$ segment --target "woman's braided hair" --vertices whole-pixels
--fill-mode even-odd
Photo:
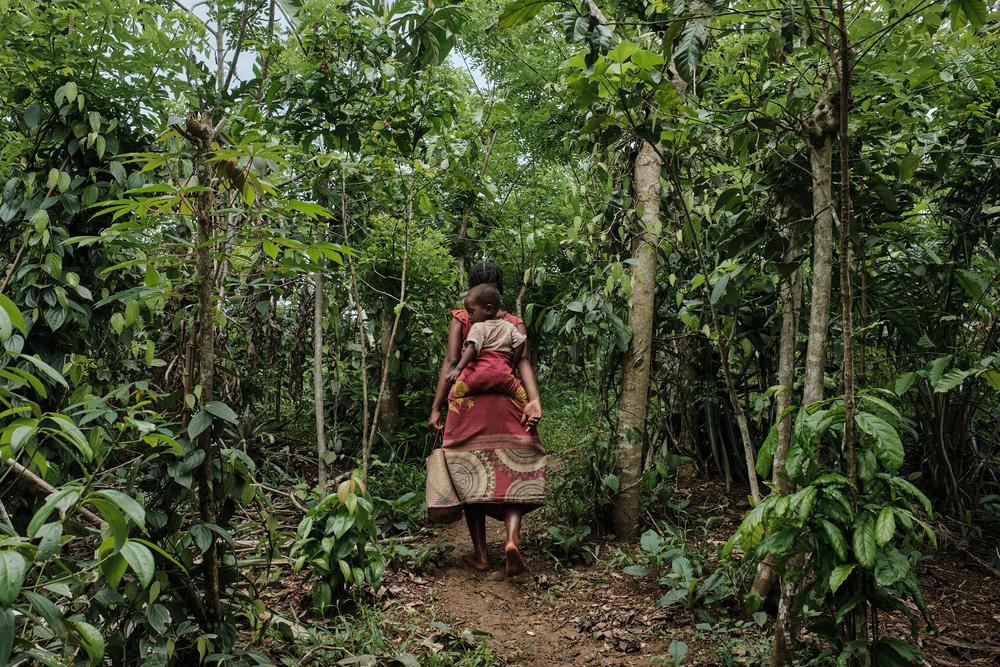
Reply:
[[[504,280],[503,272],[497,264],[490,262],[483,262],[473,266],[469,272],[469,287],[471,288],[481,284],[491,284],[495,286],[501,294],[504,288],[503,282]]]

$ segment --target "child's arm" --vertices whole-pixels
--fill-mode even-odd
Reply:
[[[451,372],[448,375],[448,379],[450,383],[454,383],[463,369],[474,359],[477,357],[476,345],[467,341],[464,347],[462,356]]]
[[[511,365],[512,369],[517,367],[522,357],[525,345],[523,342],[522,342],[513,349],[511,357]]]

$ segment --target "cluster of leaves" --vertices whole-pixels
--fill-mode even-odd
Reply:
[[[354,590],[378,589],[385,567],[383,555],[378,544],[372,504],[366,493],[364,483],[357,477],[353,477],[341,483],[336,492],[323,497],[311,506],[297,528],[296,539],[289,552],[291,557],[296,557],[295,568],[299,572],[308,566],[308,574],[318,580],[313,592],[314,607],[321,613],[325,613],[348,593]]]
[[[723,551],[728,554],[737,549],[750,559],[774,558],[784,576],[799,583],[802,591],[792,612],[805,621],[807,608],[822,610],[820,618],[810,619],[811,627],[847,655],[859,649],[857,645],[843,645],[840,628],[847,617],[858,605],[869,604],[877,609],[902,613],[912,619],[914,635],[918,627],[908,602],[915,604],[930,623],[916,576],[922,543],[936,544],[936,536],[926,521],[933,516],[931,502],[911,481],[898,475],[903,463],[903,446],[898,432],[899,412],[876,393],[861,393],[861,403],[879,412],[858,411],[855,416],[857,427],[870,437],[871,446],[857,451],[858,487],[837,470],[836,460],[842,457],[839,440],[844,424],[843,405],[837,400],[797,410],[791,446],[786,461],[786,474],[797,490],[787,495],[774,491],[748,512]],[[919,654],[919,650],[894,638],[879,638],[876,651],[893,652],[905,663]],[[747,602],[753,610],[762,602],[753,598]],[[770,458],[760,457],[763,474]]]
[[[709,573],[705,564],[690,552],[682,535],[667,527],[664,535],[651,528],[642,534],[637,558],[638,564],[630,565],[623,569],[624,573],[635,577],[657,576],[659,585],[668,591],[658,600],[658,606],[668,606],[684,602],[699,622],[711,624],[715,622],[710,609],[731,597],[732,593],[723,568]]]

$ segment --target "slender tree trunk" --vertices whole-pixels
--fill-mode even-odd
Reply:
[[[326,489],[326,451],[324,415],[325,405],[323,387],[323,312],[324,290],[324,277],[322,272],[317,272],[314,277],[314,310],[313,333],[313,381],[317,455],[317,485],[322,489]]]
[[[656,253],[660,238],[659,208],[661,187],[660,178],[662,159],[658,151],[647,141],[643,141],[634,163],[634,180],[635,199],[639,215],[639,228],[633,243],[633,257],[635,261],[630,270],[632,286],[629,302],[629,325],[633,333],[625,359],[622,377],[622,387],[618,413],[616,470],[620,485],[614,512],[615,532],[622,537],[631,537],[637,532],[640,503],[641,461],[645,430],[652,350],[652,340],[657,257]]]
[[[357,272],[353,256],[348,253],[347,260],[351,277],[351,294],[357,313],[359,336],[358,341],[360,348],[362,419],[360,431],[362,442],[362,453],[367,452],[367,432],[369,416],[367,359],[368,344],[365,323],[365,317],[358,286]],[[346,204],[346,187],[345,178],[342,172],[341,177],[341,218],[344,243],[349,244],[348,218]],[[367,457],[363,463],[367,470]]]
[[[813,236],[810,317],[804,376],[803,406],[823,400],[826,355],[832,280],[834,206],[832,196],[832,155],[833,137],[838,128],[838,118],[829,100],[828,93],[824,90],[813,110],[803,121],[803,132],[809,144],[814,230]],[[773,667],[788,665],[792,661],[795,634],[792,611],[797,588],[794,581],[786,579],[782,581],[771,661]]]
[[[812,254],[812,267],[810,296],[811,300],[803,395],[803,405],[808,405],[823,399],[826,356],[830,310],[832,279],[834,207],[832,196],[832,156],[833,136],[837,128],[837,117],[825,90],[811,113],[802,124],[809,143],[809,150],[812,185],[814,232]]]
[[[755,504],[761,501],[761,496],[755,468],[755,456],[746,413],[737,393],[734,379],[729,360],[729,336],[722,326],[720,318],[711,298],[708,281],[709,273],[700,240],[696,232],[686,203],[683,197],[681,184],[675,167],[671,164],[671,176],[679,203],[684,212],[686,222],[689,230],[688,234],[693,244],[701,272],[704,277],[701,286],[704,302],[707,306],[717,339],[721,366],[728,396],[740,432],[752,501]]]
[[[785,474],[785,460],[791,439],[792,429],[792,414],[784,415],[785,411],[792,405],[795,363],[795,348],[801,304],[802,291],[801,270],[798,265],[801,260],[802,248],[801,233],[796,224],[787,221],[787,216],[780,216],[786,219],[778,221],[787,231],[784,235],[789,242],[784,261],[796,267],[790,276],[781,278],[779,287],[782,312],[781,329],[779,343],[778,384],[780,388],[776,401],[778,440],[774,453],[772,467],[772,482],[779,493],[787,494],[793,489]],[[756,577],[750,592],[765,599],[774,580],[776,559],[769,553],[758,567]],[[786,204],[781,210],[786,213],[790,209]]]
[[[843,356],[842,373],[844,412],[843,452],[846,460],[847,476],[851,483],[851,500],[853,509],[857,512],[859,483],[856,459],[855,430],[855,395],[853,321],[853,291],[851,279],[851,246],[850,241],[852,214],[851,200],[849,127],[850,95],[852,68],[844,4],[844,0],[836,0],[836,10],[839,34],[840,75],[839,108],[840,219],[839,249],[843,339],[842,344]],[[847,632],[848,641],[860,640],[867,645],[869,639],[868,626],[868,603],[863,601],[852,613]],[[854,595],[864,598],[865,581],[860,573],[854,573],[852,587]],[[852,663],[860,667],[868,667],[872,660],[868,649],[853,657]]]
[[[679,416],[679,429],[677,441],[677,448],[680,455],[689,457],[694,461],[699,461],[698,407],[695,394],[695,389],[698,376],[698,370],[694,362],[697,357],[697,346],[695,336],[691,334],[678,336],[675,346],[678,362],[678,368],[674,406],[674,410]],[[695,464],[683,464],[681,470],[683,476],[693,476],[695,472]]]
[[[216,295],[211,243],[214,233],[214,191],[200,194],[196,208],[197,229],[195,253],[198,281],[198,309],[195,330],[191,333],[195,337],[198,377],[201,393],[198,406],[204,406],[213,400],[214,384],[215,343],[216,331],[214,317]],[[198,446],[204,454],[204,458],[196,473],[198,486],[200,520],[206,524],[217,525],[216,504],[214,493],[214,462],[213,429],[210,425],[198,438]],[[224,617],[221,598],[218,545],[215,533],[209,530],[210,542],[203,556],[202,566],[205,583],[206,605],[209,624],[218,624]],[[200,125],[202,141],[199,152],[199,183],[206,185],[215,181],[211,166],[206,162],[208,150],[214,137],[210,114],[206,113],[201,120],[191,117],[188,122]]]
[[[378,428],[380,432],[393,436],[397,433],[400,420],[400,374],[390,372],[385,387],[385,391],[380,393],[378,410],[379,414]],[[383,360],[391,365],[391,356],[395,351],[395,341],[390,339],[394,316],[393,312],[394,304],[386,300],[383,304],[381,315],[381,352],[383,356]]]
[[[412,170],[410,176],[407,197],[404,248],[401,271],[398,303],[389,336],[387,351],[383,359],[381,378],[378,396],[376,400],[375,413],[367,436],[364,441],[363,460],[363,479],[367,481],[368,468],[375,434],[383,398],[387,388],[389,377],[389,367],[396,337],[406,297],[408,263],[413,215],[413,198],[415,187],[416,170]]]

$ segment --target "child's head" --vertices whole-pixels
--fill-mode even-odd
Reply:
[[[500,293],[495,285],[487,283],[475,286],[468,291],[464,301],[466,310],[469,314],[470,322],[475,323],[495,319],[500,308]]]

